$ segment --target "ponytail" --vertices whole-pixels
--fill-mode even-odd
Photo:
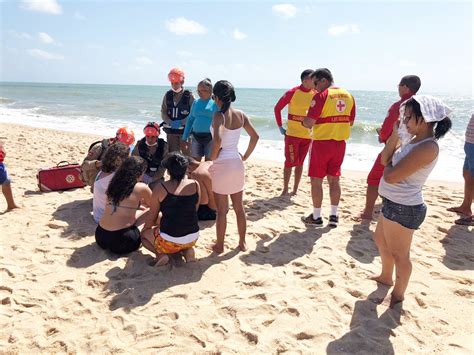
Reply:
[[[229,82],[225,80],[219,80],[214,86],[213,90],[213,94],[219,98],[222,102],[222,106],[220,112],[224,114],[230,107],[232,102],[234,102],[236,99],[235,91],[233,85]]]
[[[436,140],[443,137],[451,128],[452,126],[452,122],[450,118],[446,117],[442,120],[437,122],[437,123],[434,130],[434,135]]]

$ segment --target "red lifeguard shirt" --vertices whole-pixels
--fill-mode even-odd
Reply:
[[[413,96],[413,94],[409,94],[401,97],[401,99],[393,104],[389,109],[379,132],[379,141],[384,144],[388,139],[392,133],[393,128],[395,123],[399,117],[399,111],[401,103]]]

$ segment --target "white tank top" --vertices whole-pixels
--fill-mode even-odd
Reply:
[[[386,182],[382,176],[378,191],[379,195],[388,199],[396,203],[412,206],[424,203],[422,192],[422,188],[432,170],[436,164],[438,157],[438,155],[434,160],[400,182],[392,184]],[[395,152],[392,158],[392,165],[396,166],[404,157],[408,155],[410,151],[418,145],[429,140],[435,140],[432,138],[428,138],[421,141],[404,145]]]
[[[224,119],[224,123],[220,127],[221,145],[221,149],[218,156],[216,160],[235,159],[241,159],[238,149],[238,145],[240,137],[241,130],[243,126],[243,121],[242,126],[236,129],[227,129],[225,126],[225,116],[223,115]],[[212,128],[210,132],[213,132]]]
[[[93,202],[93,214],[94,220],[98,223],[104,212],[107,200],[106,192],[110,182],[115,174],[115,172],[105,177],[99,178],[103,171],[100,171],[94,183]]]

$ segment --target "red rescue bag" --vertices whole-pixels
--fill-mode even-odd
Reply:
[[[51,191],[66,190],[76,188],[81,188],[85,186],[84,182],[80,178],[80,164],[71,164],[66,161],[60,161],[55,168],[38,169],[37,178],[39,189],[44,192]]]

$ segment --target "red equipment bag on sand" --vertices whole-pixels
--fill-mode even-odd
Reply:
[[[39,169],[37,176],[38,185],[40,190],[44,192],[51,191],[66,190],[76,188],[81,188],[85,186],[84,182],[80,178],[80,164],[70,164],[66,161],[60,161],[55,168]]]

